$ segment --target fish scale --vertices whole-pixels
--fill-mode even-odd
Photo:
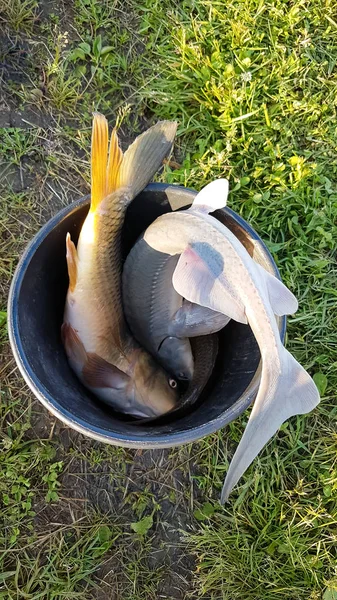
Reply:
[[[151,351],[151,342],[153,338],[156,348],[162,340],[162,330],[161,325],[171,319],[182,304],[182,298],[177,294],[172,286],[168,289],[167,282],[167,267],[172,276],[178,259],[169,255],[153,252],[150,257],[145,243],[141,237],[136,244],[137,252],[131,251],[128,256],[123,271],[123,279],[127,281],[128,293],[123,295],[123,302],[129,326],[137,340]],[[137,278],[133,277],[134,259],[137,263]],[[156,309],[159,304],[161,308],[160,315],[158,315]],[[138,316],[142,314],[142,320]]]
[[[98,343],[95,350],[99,353],[105,353],[108,360],[113,360],[116,365],[124,371],[128,371],[129,363],[125,358],[126,351],[132,349],[136,350],[139,346],[128,332],[123,313],[121,297],[121,236],[124,220],[124,214],[121,209],[115,209],[114,205],[123,202],[124,206],[128,206],[130,200],[123,190],[117,197],[113,196],[105,202],[112,204],[112,207],[107,207],[108,219],[101,220],[101,224],[97,231],[97,235],[98,239],[107,240],[108,252],[102,252],[102,248],[98,245],[95,261],[97,278],[94,283],[101,289],[100,297],[104,299],[101,317],[104,323],[105,318],[109,323],[112,330],[117,330],[120,344],[120,348],[113,347],[109,344],[109,352],[108,354],[106,344]]]
[[[178,261],[179,256],[157,252],[146,243],[143,235],[136,242],[126,259],[123,271],[123,303],[127,322],[135,338],[169,371],[177,378],[191,381],[194,375],[195,367],[195,359],[189,339],[216,332],[226,326],[229,319],[223,315],[208,309],[185,301],[175,290],[172,284],[172,277]]]
[[[125,322],[122,305],[121,282],[122,255],[121,250],[121,236],[126,210],[131,201],[148,183],[162,163],[163,159],[171,149],[176,129],[176,123],[160,122],[139,136],[123,155],[119,147],[115,129],[112,133],[108,157],[108,127],[106,119],[100,114],[94,116],[92,142],[91,204],[89,212],[82,227],[76,249],[68,233],[66,241],[69,284],[62,328],[62,337],[69,362],[81,381],[102,400],[121,411],[144,417],[154,417],[173,408],[178,400],[177,384],[132,337]]]

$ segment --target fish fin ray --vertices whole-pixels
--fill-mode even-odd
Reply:
[[[292,416],[300,414],[306,414],[315,408],[320,400],[317,388],[311,377],[287,350],[283,348],[281,363],[281,374],[276,382],[274,374],[274,384],[276,383],[276,390],[273,384],[273,367],[263,370],[260,387],[247,425],[232,460],[227,473],[221,496],[221,503],[226,502],[230,493],[243,474],[258,454],[285,421]]]
[[[118,187],[128,187],[130,190],[130,196],[135,197],[143,190],[153,177],[156,172],[162,164],[163,160],[170,152],[175,136],[177,127],[177,123],[172,121],[160,121],[136,138],[134,142],[130,145],[124,154],[120,167],[118,177]]]
[[[122,371],[95,353],[87,353],[87,360],[82,372],[83,380],[86,385],[93,388],[105,388],[124,389],[130,381],[130,377]]]
[[[87,354],[83,344],[74,328],[68,323],[63,323],[61,329],[61,335],[62,341],[64,346],[69,360],[80,368],[84,365],[87,359]]]
[[[182,305],[175,314],[173,319],[170,324],[169,329],[169,334],[173,336],[182,337],[194,337],[206,335],[217,332],[227,325],[230,320],[228,316],[205,307],[192,303],[188,301],[184,301]]]
[[[73,292],[76,286],[77,278],[77,268],[78,260],[77,251],[75,246],[71,239],[69,231],[66,236],[66,255],[67,265],[69,280],[69,288],[70,292]]]
[[[207,262],[200,254],[200,250],[197,251],[189,245],[179,258],[178,263],[173,275],[172,282],[177,293],[190,302],[203,306],[227,316],[241,323],[247,323],[247,319],[244,306],[239,299],[235,297],[228,286],[224,277],[214,275],[208,266]]]
[[[105,335],[100,335],[99,338],[102,342],[103,341],[109,346],[112,340],[118,353],[119,357],[121,357],[128,361],[129,360],[125,349],[123,349],[123,342],[125,342],[125,326],[118,321],[112,326],[111,324],[108,328]]]
[[[118,137],[115,127],[112,132],[110,140],[109,153],[107,168],[107,178],[106,195],[110,195],[117,189],[117,185],[119,173],[120,166],[122,162],[123,158],[123,153],[119,146]]]
[[[97,388],[105,388],[124,389],[130,380],[130,377],[119,369],[99,356],[95,353],[86,352],[85,348],[76,331],[69,323],[63,323],[61,330],[61,336],[69,361],[76,366],[76,370],[81,372],[83,382],[90,387]]]
[[[213,181],[204,187],[196,196],[192,205],[192,209],[196,209],[203,212],[210,213],[222,208],[226,207],[229,188],[229,183],[227,179],[222,178]]]
[[[100,113],[94,113],[92,130],[91,153],[91,210],[95,211],[99,205],[106,196],[107,176],[108,141],[108,123],[106,118]]]
[[[270,303],[275,315],[279,316],[295,314],[298,309],[298,301],[292,292],[276,277],[267,271],[259,264],[255,263],[260,273],[263,277],[267,286]]]

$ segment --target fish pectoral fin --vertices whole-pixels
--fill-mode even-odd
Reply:
[[[130,196],[135,197],[144,189],[162,164],[163,160],[170,152],[175,136],[177,128],[177,123],[173,121],[159,121],[138,137],[129,147],[124,154],[122,162],[120,166],[118,180],[118,187],[128,187],[130,190]]]
[[[283,282],[267,271],[259,264],[255,263],[258,269],[260,274],[264,279],[267,287],[270,304],[275,315],[279,316],[295,314],[298,309],[298,301],[294,295],[283,283]]]
[[[86,352],[85,348],[76,331],[69,323],[63,323],[61,330],[61,335],[68,359],[72,365],[77,371],[81,372],[83,382],[89,387],[98,388],[113,388],[118,390],[122,390],[130,383],[130,377],[119,369],[99,356],[95,353]]]
[[[229,317],[221,313],[215,311],[209,308],[194,304],[188,301],[184,301],[182,305],[175,314],[173,319],[170,324],[169,329],[170,335],[180,337],[194,337],[206,335],[217,332],[227,325],[230,320]]]
[[[67,265],[69,280],[69,288],[72,293],[76,287],[77,275],[77,266],[78,260],[77,251],[75,246],[71,239],[69,231],[66,236],[66,255]]]
[[[207,185],[198,193],[193,202],[192,209],[196,209],[208,213],[214,212],[216,210],[226,207],[229,188],[229,183],[227,179],[218,179],[213,181]]]
[[[82,374],[84,383],[90,387],[95,388],[112,388],[118,390],[123,390],[130,382],[130,377],[122,371],[95,353],[87,353],[86,358],[86,363],[83,369]]]
[[[208,253],[213,249],[207,244],[200,244],[187,247],[180,257],[173,275],[172,282],[175,289],[182,297],[191,302],[221,313],[238,322],[246,324],[247,320],[243,303],[234,295],[222,272],[222,267],[219,256],[218,264],[214,264],[214,260],[218,260],[216,256],[209,256]],[[208,266],[212,263],[212,269]]]
[[[258,454],[285,421],[292,416],[300,414],[306,414],[315,408],[320,401],[319,393],[315,384],[311,377],[284,347],[281,356],[281,365],[280,372],[276,375],[273,363],[263,367],[260,387],[249,420],[230,465],[227,473],[221,496],[221,503],[227,501],[229,494],[240,478]]]
[[[91,153],[91,211],[95,211],[107,194],[107,172],[108,150],[108,123],[106,118],[100,113],[94,113],[92,130]]]
[[[62,341],[64,346],[69,360],[80,370],[86,362],[87,358],[87,354],[83,344],[74,328],[68,323],[63,323],[61,329],[61,335]]]

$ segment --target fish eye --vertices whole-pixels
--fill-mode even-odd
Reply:
[[[177,382],[172,378],[171,377],[168,381],[169,385],[172,389],[176,389],[177,387]]]

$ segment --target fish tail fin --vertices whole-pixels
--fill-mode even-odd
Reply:
[[[215,210],[224,208],[227,203],[227,199],[229,191],[229,183],[227,179],[222,178],[213,181],[207,185],[196,195],[191,208],[194,210],[196,209],[202,212],[210,213],[215,211]]]
[[[228,470],[221,495],[221,503],[226,502],[233,488],[251,463],[265,445],[287,419],[294,415],[309,413],[319,402],[320,398],[316,385],[310,376],[305,370],[284,347],[281,356],[281,368],[279,372],[275,373],[275,367],[267,360],[262,372],[260,387],[247,425]]]
[[[136,139],[125,152],[118,172],[117,187],[128,187],[130,191],[130,199],[136,197],[146,186],[151,180],[156,172],[160,167],[164,158],[170,153],[177,129],[177,123],[172,121],[160,121],[136,138]]]
[[[100,113],[94,113],[92,130],[91,153],[91,211],[95,211],[99,205],[106,196],[107,184],[107,172],[108,150],[108,123],[106,118]]]
[[[93,121],[91,152],[91,211],[95,211],[99,205],[106,197],[120,188],[128,187],[129,191],[128,197],[131,199],[138,195],[147,185],[161,165],[163,160],[171,150],[177,127],[177,122],[165,121],[159,122],[137,137],[124,154],[119,146],[116,128],[112,131],[108,157],[108,121],[101,113],[95,113]]]
[[[108,196],[116,190],[118,186],[119,171],[123,158],[123,153],[119,146],[116,128],[114,128],[111,135],[110,142],[109,151],[109,155],[107,167],[107,184],[106,195]]]

